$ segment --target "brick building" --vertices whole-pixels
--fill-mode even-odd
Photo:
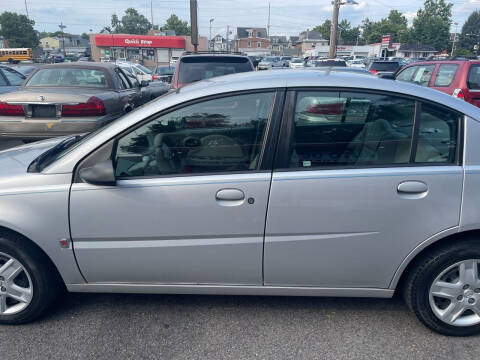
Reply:
[[[237,29],[237,33],[234,41],[235,51],[245,53],[249,55],[261,55],[270,54],[270,42],[268,38],[266,28],[257,28],[239,27]]]

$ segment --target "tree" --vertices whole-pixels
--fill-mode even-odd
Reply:
[[[446,3],[445,0],[425,0],[424,7],[423,9],[419,9],[416,16],[413,21],[412,37],[416,42],[426,44],[433,45],[437,51],[447,50],[450,44],[450,31],[453,3]]]
[[[480,40],[480,10],[475,10],[477,11],[472,12],[463,26],[460,37],[460,50],[455,52],[458,54],[462,53],[467,55],[472,54],[475,43],[476,45]]]
[[[33,27],[35,23],[33,20],[28,19],[25,15],[21,15],[11,12],[3,12],[0,16],[0,36],[2,36],[8,40],[9,46],[13,48],[18,47],[33,48],[38,46],[39,42],[38,36]]]
[[[325,21],[323,24],[316,26],[313,30],[321,33],[323,38],[327,40],[331,39],[330,38],[331,26],[331,20],[325,20]]]
[[[165,25],[160,29],[165,30],[174,30],[177,36],[178,35],[190,35],[191,33],[191,29],[188,25],[188,23],[189,22],[180,20],[177,15],[173,14],[167,19],[167,20]]]
[[[387,18],[383,18],[377,22],[371,22],[368,18],[364,20],[362,25],[363,33],[363,37],[367,43],[377,43],[381,41],[383,35],[392,34],[395,41],[402,42],[408,42],[407,39],[409,37],[408,22],[405,16],[400,12],[396,10],[391,10]]]
[[[88,40],[89,39],[89,35],[86,33],[82,33],[81,36],[82,39],[84,39]]]
[[[360,32],[360,31],[359,27],[351,28],[351,26],[350,22],[345,19],[344,19],[339,23],[338,27],[339,35],[339,43],[348,45],[352,45],[356,43],[357,37],[359,36]]]
[[[136,9],[132,8],[127,8],[124,15],[120,20],[116,14],[112,14],[111,19],[111,26],[105,26],[100,32],[133,34],[144,35],[152,28],[152,24],[148,20],[146,17],[139,13]]]

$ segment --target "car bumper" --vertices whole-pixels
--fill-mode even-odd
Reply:
[[[106,116],[91,118],[71,118],[49,119],[30,119],[22,117],[10,117],[6,116],[0,117],[0,136],[4,137],[28,139],[43,139],[79,133],[84,133],[93,131],[107,124],[120,116],[107,115]]]

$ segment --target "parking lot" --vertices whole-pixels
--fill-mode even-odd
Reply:
[[[35,323],[16,327],[0,326],[0,352],[2,359],[197,359],[369,359],[465,359],[475,357],[478,351],[479,337],[451,338],[435,334],[420,324],[399,299],[341,299],[335,298],[215,296],[95,294],[69,294],[62,298],[51,312]]]

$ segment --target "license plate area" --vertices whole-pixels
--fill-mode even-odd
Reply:
[[[56,118],[57,113],[55,105],[32,105],[32,118]]]

